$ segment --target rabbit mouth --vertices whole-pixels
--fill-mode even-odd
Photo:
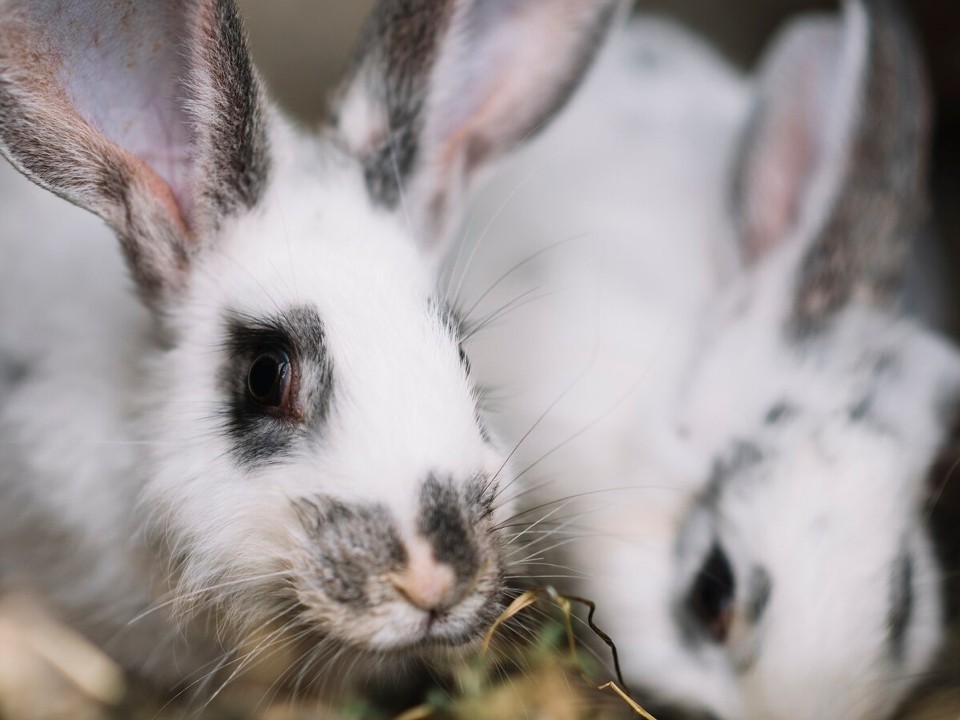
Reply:
[[[477,641],[487,632],[503,607],[502,603],[492,598],[486,598],[481,606],[475,610],[450,613],[430,613],[423,621],[421,638],[413,644],[425,647],[458,647],[468,645]]]
[[[503,604],[499,599],[500,593],[495,590],[485,595],[477,594],[465,599],[455,607],[443,610],[423,610],[404,607],[395,607],[383,617],[379,628],[373,631],[362,644],[365,648],[383,652],[427,651],[433,648],[450,648],[467,646],[480,640],[502,610]]]
[[[306,621],[314,624],[322,634],[336,637],[342,642],[360,651],[391,654],[420,653],[443,648],[463,648],[479,641],[490,627],[503,608],[499,587],[491,587],[487,593],[476,592],[453,607],[440,610],[425,610],[411,607],[404,602],[387,602],[377,607],[370,607],[364,612],[351,612],[346,608],[320,608],[300,603],[300,614]]]
[[[478,640],[489,625],[480,617],[469,618],[436,617],[430,616],[422,620],[419,627],[407,638],[399,638],[388,645],[375,645],[374,649],[379,652],[405,653],[410,652],[428,652],[433,649],[444,648],[457,648],[470,645]]]

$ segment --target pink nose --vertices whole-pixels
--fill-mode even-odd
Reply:
[[[457,584],[454,570],[447,564],[439,563],[434,559],[432,550],[425,541],[417,538],[407,544],[408,556],[408,563],[404,570],[393,574],[390,579],[394,587],[401,596],[413,606],[426,611],[440,610],[451,606],[456,603],[455,593]]]

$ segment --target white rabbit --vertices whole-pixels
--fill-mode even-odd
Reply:
[[[0,1],[0,152],[36,184],[101,217],[114,231],[143,306],[132,299],[115,243],[99,221],[19,179],[3,175],[0,282],[0,580],[6,588],[29,588],[131,669],[162,683],[180,684],[221,668],[231,674],[249,661],[228,651],[253,632],[262,655],[298,640],[309,649],[302,662],[336,686],[350,683],[324,662],[364,654],[380,660],[474,640],[504,605],[506,539],[498,527],[510,505],[492,505],[505,457],[485,429],[453,316],[434,281],[465,191],[480,170],[534,132],[567,100],[617,12],[618,3],[572,0],[518,4],[509,0],[382,1],[372,16],[330,120],[317,136],[294,128],[266,101],[231,0],[165,3],[142,0]]]
[[[510,199],[493,229],[498,242],[535,235],[542,243],[583,232],[582,244],[607,254],[594,268],[559,247],[552,263],[529,263],[517,271],[519,288],[566,288],[560,301],[536,302],[503,319],[510,342],[488,335],[517,356],[487,362],[491,352],[473,354],[478,373],[496,378],[541,378],[540,391],[512,392],[504,419],[526,418],[512,429],[529,480],[556,496],[591,495],[537,507],[543,538],[568,547],[567,557],[544,570],[544,576],[571,574],[555,564],[567,564],[586,576],[579,589],[600,605],[597,620],[618,644],[624,671],[659,719],[690,715],[737,720],[744,718],[886,718],[923,678],[945,634],[944,573],[932,541],[931,500],[949,474],[937,460],[950,443],[960,384],[960,354],[937,334],[908,318],[898,300],[925,214],[927,108],[923,75],[909,29],[887,2],[847,2],[842,21],[820,16],[797,20],[775,41],[755,82],[739,81],[715,58],[645,19],[615,41],[584,98],[607,77],[609,104],[579,104],[527,152],[497,196]],[[612,130],[586,143],[589,154],[540,176],[538,160],[566,145],[578,112],[585,123]],[[614,166],[613,183],[598,179]]]

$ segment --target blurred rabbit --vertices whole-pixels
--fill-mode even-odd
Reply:
[[[846,2],[842,20],[820,15],[795,21],[774,41],[755,80],[742,79],[694,41],[643,18],[616,40],[566,117],[516,163],[511,184],[498,189],[484,212],[497,212],[496,201],[508,198],[491,228],[540,255],[524,264],[520,253],[476,252],[486,266],[507,268],[518,257],[520,265],[497,289],[507,285],[520,301],[507,306],[502,332],[484,333],[473,356],[478,373],[490,383],[504,388],[504,422],[513,422],[523,490],[544,487],[558,502],[532,502],[526,519],[542,518],[538,535],[526,529],[525,562],[547,557],[543,579],[583,574],[579,589],[600,603],[599,620],[618,643],[629,678],[664,702],[659,719],[702,713],[706,718],[885,718],[925,675],[944,637],[947,610],[942,598],[945,576],[929,524],[932,500],[945,476],[937,460],[953,444],[953,419],[960,399],[960,354],[935,332],[908,317],[905,289],[926,218],[927,103],[925,81],[909,27],[891,2]],[[515,310],[539,287],[560,293]],[[566,246],[541,251],[545,243],[585,234]],[[561,561],[540,552],[564,544]],[[495,358],[494,342],[510,354]]]

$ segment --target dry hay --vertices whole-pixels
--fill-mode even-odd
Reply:
[[[501,720],[520,717],[535,720],[576,720],[653,719],[631,695],[618,674],[613,645],[593,623],[590,600],[561,596],[547,589],[526,593],[515,599],[491,628],[477,652],[448,668],[446,682],[427,693],[423,703],[398,714],[389,714],[358,698],[334,708],[317,706],[317,700],[277,701],[265,708],[263,685],[239,683],[198,714],[196,702],[168,702],[130,684],[119,668],[96,647],[44,614],[36,603],[14,596],[0,600],[0,720],[183,720],[198,716],[215,720]],[[954,669],[948,665],[951,682],[927,692],[901,720],[960,720],[960,691]],[[599,657],[586,650],[573,634],[574,621],[592,629],[611,649],[610,657]],[[517,639],[525,633],[531,640],[521,646]],[[523,632],[516,631],[521,620]]]

